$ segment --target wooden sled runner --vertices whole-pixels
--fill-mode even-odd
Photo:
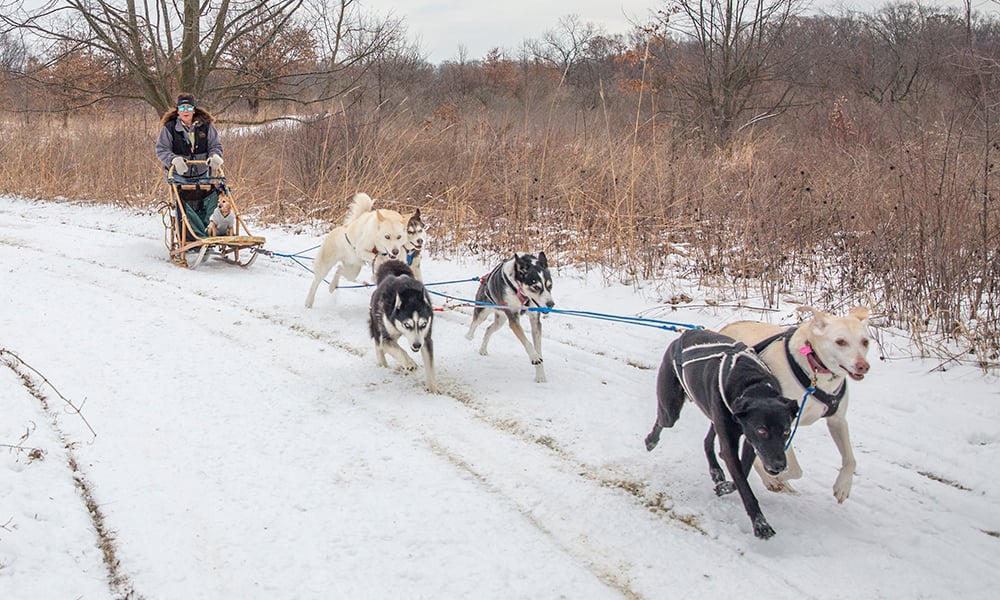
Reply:
[[[219,260],[244,267],[253,263],[265,242],[265,238],[251,235],[228,188],[224,173],[208,171],[202,177],[187,177],[176,174],[172,165],[167,171],[166,180],[169,191],[169,198],[164,205],[161,214],[165,228],[165,243],[172,262],[190,269],[197,268],[209,254]],[[231,235],[206,237],[199,237],[192,231],[181,196],[181,192],[200,191],[206,194],[217,191],[221,200],[223,196],[228,198],[232,210],[235,214],[235,222]],[[190,160],[188,165],[207,165],[207,161]],[[188,253],[198,253],[190,263]]]

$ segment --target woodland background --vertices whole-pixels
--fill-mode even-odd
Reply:
[[[544,250],[556,264],[580,264],[625,282],[682,275],[742,297],[761,296],[771,305],[787,294],[829,311],[865,303],[880,323],[908,330],[922,352],[972,362],[986,369],[1000,364],[1000,280],[997,158],[1000,148],[1000,3],[986,3],[987,10],[939,8],[930,3],[890,2],[870,12],[817,13],[796,0],[650,0],[650,14],[627,33],[612,33],[567,14],[544,37],[433,65],[425,60],[402,20],[371,14],[359,0],[308,0],[148,3],[66,0],[24,5],[19,0],[0,0],[0,193],[109,203],[130,210],[154,210],[167,198],[152,146],[162,116],[179,90],[192,91],[215,117],[225,144],[226,171],[242,210],[256,223],[328,227],[342,219],[349,195],[362,190],[403,211],[419,207],[432,225],[436,251],[506,254],[513,250]]]

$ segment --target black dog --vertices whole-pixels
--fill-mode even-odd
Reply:
[[[747,476],[757,454],[768,472],[775,476],[786,468],[785,446],[798,406],[796,401],[781,396],[779,383],[754,352],[741,342],[711,331],[689,330],[668,346],[659,370],[657,383],[658,415],[652,430],[645,439],[647,451],[656,448],[662,428],[674,426],[686,397],[690,398],[711,421],[704,445],[716,494],[722,495],[738,489],[757,538],[768,539],[775,533],[762,514],[759,504],[748,483]],[[713,450],[717,432],[719,439],[720,453],[734,482],[727,482]],[[741,434],[744,438],[742,458],[737,454]]]
[[[480,280],[472,322],[465,337],[472,341],[477,328],[492,312],[496,314],[494,322],[486,329],[480,351],[480,355],[486,355],[490,337],[507,321],[511,330],[523,346],[536,370],[535,382],[546,382],[541,351],[541,323],[539,311],[529,311],[528,318],[531,325],[532,343],[529,343],[519,322],[519,314],[529,308],[551,308],[555,305],[551,294],[553,283],[544,252],[537,254],[518,253],[498,266]]]
[[[411,268],[399,260],[388,260],[379,267],[376,273],[377,286],[371,297],[369,319],[370,335],[375,340],[376,360],[380,366],[388,367],[385,354],[390,353],[408,371],[416,370],[416,364],[396,342],[401,337],[405,337],[414,352],[421,352],[425,369],[427,390],[433,393],[438,393],[434,372],[432,335],[433,308],[424,284],[414,278]]]

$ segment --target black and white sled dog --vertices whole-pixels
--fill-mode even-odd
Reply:
[[[704,445],[716,494],[721,496],[738,489],[757,538],[768,539],[776,533],[765,518],[747,480],[748,473],[757,455],[768,473],[776,475],[786,468],[785,447],[798,406],[796,401],[782,396],[780,383],[753,351],[741,342],[711,331],[689,329],[668,346],[658,372],[657,387],[658,409],[656,422],[644,442],[649,452],[658,444],[661,431],[674,425],[686,398],[694,402],[711,421]],[[727,481],[716,457],[714,446],[717,433],[720,452],[732,479]],[[744,438],[742,456],[738,455],[740,436]]]
[[[536,371],[535,382],[546,383],[541,350],[541,323],[539,311],[528,311],[532,335],[532,344],[528,340],[519,322],[520,314],[530,308],[553,307],[552,291],[553,283],[544,251],[537,254],[515,253],[513,257],[503,262],[481,280],[476,296],[477,305],[474,310],[472,322],[465,338],[473,340],[477,327],[491,315],[495,314],[494,322],[487,327],[479,353],[487,356],[489,339],[507,321],[511,330],[524,347]]]
[[[405,254],[405,261],[413,272],[413,276],[418,280],[423,281],[422,273],[420,267],[422,251],[427,241],[426,225],[421,216],[420,210],[416,209],[414,213],[406,217],[406,240],[402,247]],[[377,271],[380,265],[391,258],[379,253],[373,261],[373,270]]]
[[[404,336],[412,351],[421,353],[425,370],[427,390],[432,393],[438,393],[434,368],[432,333],[433,309],[429,296],[423,284],[415,278],[409,266],[399,260],[390,260],[380,265],[375,275],[377,284],[370,301],[369,322],[370,334],[375,343],[376,359],[379,366],[388,367],[386,353],[392,355],[406,371],[416,370],[417,365],[398,344],[398,339]]]

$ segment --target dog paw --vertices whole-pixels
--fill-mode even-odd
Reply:
[[[833,488],[833,494],[838,503],[843,503],[849,496],[851,490],[853,479],[853,475],[851,474],[838,476]]]
[[[768,539],[774,536],[775,532],[763,516],[762,514],[753,519],[753,527],[755,536],[761,539]]]
[[[715,492],[717,496],[721,496],[726,495],[732,493],[737,490],[734,484],[730,481],[723,481],[718,483],[715,487]]]
[[[797,492],[793,486],[788,482],[777,478],[765,479],[763,482],[766,488],[771,492],[780,493],[797,494]]]
[[[653,436],[655,435],[651,434],[646,437],[644,441],[645,447],[648,451],[652,451],[658,444],[659,440],[658,436]]]

